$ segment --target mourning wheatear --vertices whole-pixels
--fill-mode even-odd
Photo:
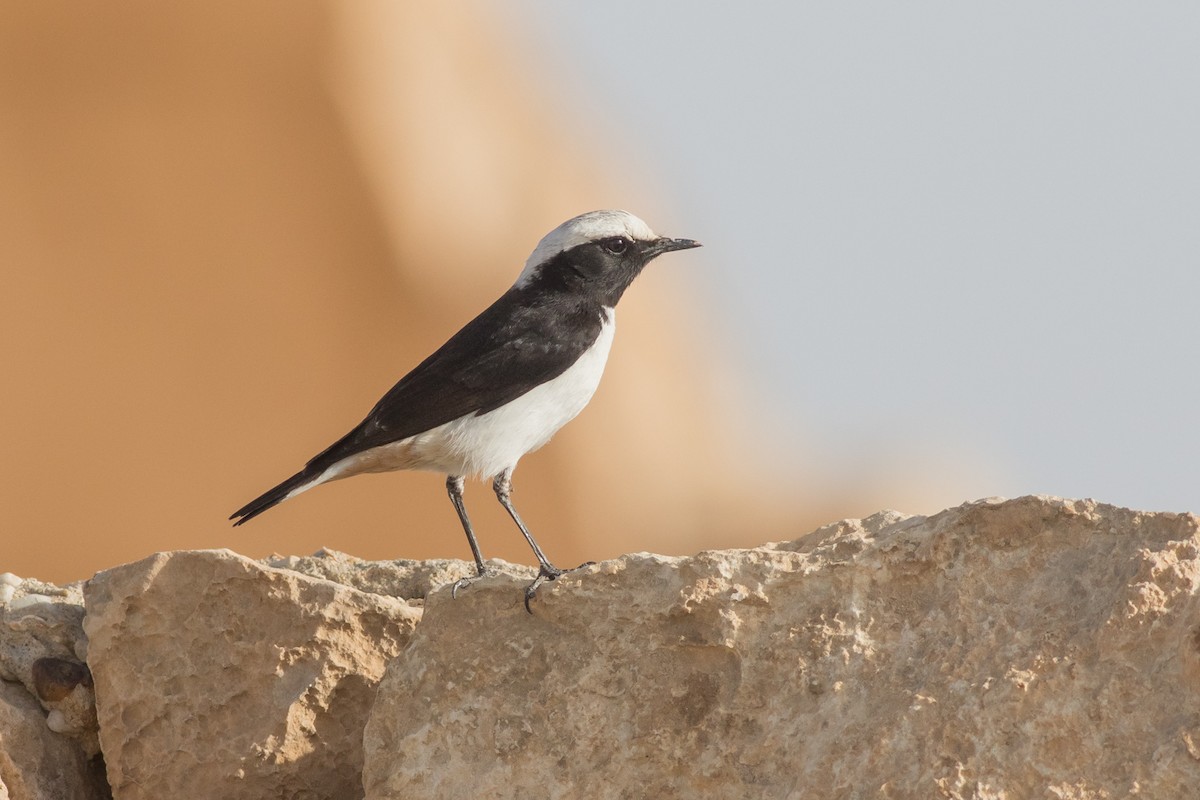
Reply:
[[[448,493],[466,534],[480,578],[487,572],[462,497],[466,477],[492,479],[494,492],[531,547],[540,565],[538,577],[526,590],[526,608],[539,585],[564,573],[549,562],[510,502],[511,477],[520,457],[543,446],[587,405],[600,381],[615,331],[615,305],[649,261],[666,252],[698,247],[694,240],[659,237],[639,218],[621,210],[599,210],[580,215],[561,224],[539,242],[513,286],[390,389],[356,428],[310,460],[302,470],[232,514],[238,526],[279,503],[317,485],[367,472],[413,469],[445,472]],[[474,579],[465,579],[454,586],[456,591]]]

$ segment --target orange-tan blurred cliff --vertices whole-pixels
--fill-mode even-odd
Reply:
[[[479,4],[239,3],[107,5],[45,2],[7,5],[0,28],[0,254],[0,366],[3,370],[0,569],[62,582],[163,549],[229,547],[251,554],[312,552],[324,544],[365,558],[469,556],[439,475],[411,474],[362,477],[315,490],[234,531],[225,520],[232,510],[288,475],[359,420],[391,384],[510,285],[539,236],[573,214],[600,207],[627,207],[666,235],[706,238],[674,213],[649,177],[605,162],[599,136],[550,107],[537,65],[520,47],[498,7]],[[783,538],[849,512],[828,495],[776,491],[782,468],[763,446],[765,422],[735,402],[731,372],[701,358],[704,345],[682,257],[655,263],[626,296],[607,375],[590,407],[548,447],[524,459],[515,479],[517,504],[554,562],[565,566],[639,549],[676,553]],[[466,495],[486,555],[527,563],[531,555],[485,485],[471,484]]]

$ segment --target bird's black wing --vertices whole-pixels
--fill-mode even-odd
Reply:
[[[600,306],[564,297],[544,297],[537,301],[514,287],[394,385],[355,429],[313,458],[304,471],[313,474],[346,457],[382,445],[398,441],[472,413],[482,414],[495,409],[564,372],[596,341],[603,323]]]
[[[418,434],[466,415],[487,413],[513,400],[533,388],[563,373],[596,341],[603,323],[600,304],[555,294],[535,297],[514,287],[474,319],[391,388],[357,427],[311,459],[302,470],[248,503],[231,516],[239,526],[272,507],[343,458]]]

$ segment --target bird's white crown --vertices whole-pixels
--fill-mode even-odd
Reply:
[[[637,241],[651,241],[658,238],[646,223],[636,216],[623,210],[598,210],[585,213],[565,221],[542,238],[527,260],[523,270],[517,280],[516,285],[521,286],[533,276],[538,267],[560,253],[580,245],[612,237],[625,237]]]

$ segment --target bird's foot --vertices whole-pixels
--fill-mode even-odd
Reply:
[[[544,564],[540,567],[538,575],[533,582],[526,587],[524,594],[524,602],[527,612],[532,614],[530,603],[535,597],[538,589],[547,582],[553,581],[563,575],[596,564],[590,560],[573,569],[563,570],[548,563]]]
[[[475,576],[461,578],[454,583],[451,590],[452,599],[456,599],[459,590],[466,588],[480,580],[491,575],[491,571],[487,569],[480,569]]]

